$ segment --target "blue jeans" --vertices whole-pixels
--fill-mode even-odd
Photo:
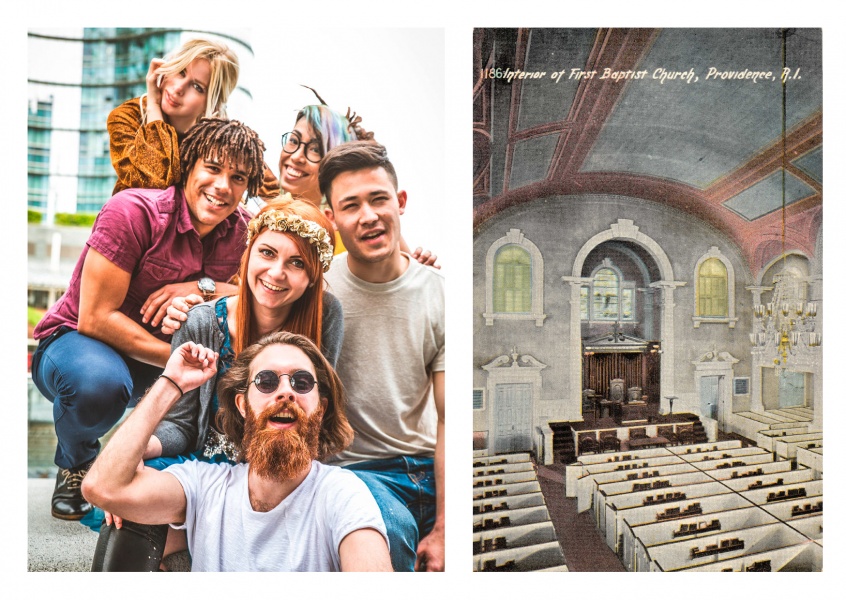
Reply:
[[[433,457],[398,456],[393,458],[367,461],[344,466],[356,474],[369,488],[379,507],[387,529],[392,564],[395,571],[413,571],[416,559],[416,549],[419,541],[433,529],[436,515],[434,461]]]
[[[53,403],[53,415],[58,442],[54,462],[61,468],[72,468],[80,466],[96,457],[100,447],[99,438],[106,434],[122,417],[127,407],[133,407],[163,369],[126,357],[106,344],[70,329],[66,329],[41,340],[33,357],[31,370],[34,383],[45,397]]]

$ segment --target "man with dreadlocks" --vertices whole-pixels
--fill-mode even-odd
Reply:
[[[58,440],[55,461],[59,469],[52,501],[52,516],[67,520],[79,520],[93,508],[81,495],[80,484],[99,451],[99,441],[159,376],[170,355],[169,336],[162,333],[151,305],[162,305],[174,295],[184,295],[198,289],[208,298],[228,287],[226,282],[236,273],[244,245],[249,214],[239,205],[246,193],[254,196],[262,182],[264,145],[254,131],[239,122],[214,118],[204,119],[188,131],[180,146],[183,168],[181,183],[163,190],[129,189],[117,193],[102,207],[65,293],[48,311],[33,332],[39,344],[32,360],[32,377],[39,390],[53,403],[55,428]]]

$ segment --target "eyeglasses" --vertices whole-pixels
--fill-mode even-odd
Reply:
[[[279,374],[270,370],[262,370],[256,374],[255,378],[249,383],[254,383],[259,391],[265,394],[270,394],[276,392],[279,387],[282,377],[287,375],[292,390],[298,394],[307,394],[315,387],[316,383],[315,379],[308,371],[302,370],[298,370],[291,374]]]
[[[289,132],[282,135],[282,149],[285,153],[294,154],[304,142],[300,138],[296,132]],[[313,163],[317,163],[322,160],[323,154],[319,144],[315,139],[305,143],[305,156],[307,160]]]

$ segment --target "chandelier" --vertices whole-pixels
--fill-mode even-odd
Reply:
[[[782,179],[782,270],[773,277],[774,288],[771,302],[753,306],[754,318],[753,332],[749,336],[754,348],[766,357],[773,357],[773,364],[779,373],[791,363],[808,363],[821,343],[821,333],[815,332],[817,309],[816,302],[805,302],[806,284],[799,275],[786,267],[787,257],[785,248],[786,216],[786,174],[787,170],[786,129],[786,92],[787,78],[782,76],[782,167],[781,171]],[[787,38],[795,32],[786,28],[782,32],[782,54],[784,73],[787,65]]]
[[[821,346],[822,334],[815,331],[817,310],[817,302],[803,302],[802,282],[798,276],[791,271],[786,269],[775,275],[772,302],[754,305],[754,332],[749,334],[752,345],[766,356],[773,356],[773,363],[778,371],[788,366],[788,361],[799,361],[806,362],[817,347]]]

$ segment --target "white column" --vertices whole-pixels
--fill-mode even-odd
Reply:
[[[753,306],[761,304],[761,296],[763,292],[768,291],[772,291],[773,287],[755,286],[747,286],[746,289],[752,292],[753,298]]]
[[[750,376],[750,411],[755,412],[763,412],[764,408],[762,396],[762,369],[764,360],[763,351],[753,346],[751,349],[752,366]],[[761,293],[773,291],[773,287],[759,286],[748,286],[745,288],[753,294],[753,306],[762,304]],[[751,333],[757,331],[754,325]]]
[[[564,276],[561,280],[570,285],[570,308],[568,356],[567,362],[569,375],[569,388],[565,411],[567,420],[574,421],[583,421],[582,410],[582,361],[581,336],[580,295],[582,286],[590,284],[591,278]]]
[[[654,294],[655,290],[651,288],[638,288],[637,291],[641,293],[643,314],[644,314],[642,330],[645,333],[643,337],[647,340],[655,340],[654,309]]]
[[[752,350],[752,368],[750,376],[750,411],[755,412],[764,412],[764,407],[762,397],[762,374],[763,360],[762,351],[756,350]]]
[[[650,287],[662,290],[661,301],[661,347],[662,351],[660,377],[661,413],[669,413],[669,404],[665,397],[669,396],[675,396],[674,390],[675,362],[674,302],[674,290],[678,287],[684,286],[687,282],[677,281],[658,281],[650,284]]]
[[[821,346],[817,349],[816,360],[813,369],[814,379],[813,388],[814,400],[813,404],[814,414],[814,419],[812,425],[812,430],[817,431],[823,431],[823,346]],[[817,268],[814,268],[814,272],[811,279],[808,300],[817,304],[816,331],[823,332],[823,315],[824,311],[823,294],[823,282],[822,275]],[[825,343],[825,338],[823,338],[823,344]],[[815,265],[820,263],[814,262]]]

